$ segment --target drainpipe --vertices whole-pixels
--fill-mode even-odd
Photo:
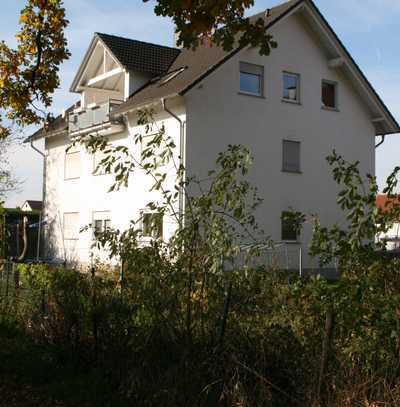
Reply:
[[[43,162],[43,166],[42,195],[42,210],[40,214],[39,220],[38,233],[38,238],[37,247],[36,260],[39,261],[40,255],[41,242],[42,234],[42,225],[43,213],[45,205],[46,191],[46,174],[47,168],[46,161],[46,157],[45,153],[44,153],[34,146],[33,141],[31,139],[30,144],[31,148],[36,152],[42,156]]]
[[[376,149],[380,146],[385,142],[385,137],[387,136],[383,135],[381,136],[381,140],[375,147]]]
[[[179,152],[180,160],[180,166],[185,169],[185,123],[174,113],[168,108],[166,103],[166,99],[162,98],[161,102],[163,110],[167,113],[179,123],[180,131],[180,154]],[[184,212],[184,189],[183,184],[179,189],[179,213],[181,217]],[[185,173],[184,172],[181,182],[183,182],[185,177]]]

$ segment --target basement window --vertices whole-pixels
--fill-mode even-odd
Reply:
[[[252,64],[244,62],[240,62],[240,92],[243,93],[256,96],[263,96],[264,80],[264,67],[259,65]]]
[[[331,109],[337,109],[338,107],[337,87],[337,83],[325,80],[323,80],[322,83],[322,103],[324,108]]]

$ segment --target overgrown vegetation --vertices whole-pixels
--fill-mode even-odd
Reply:
[[[335,153],[329,158],[336,181],[343,187],[338,199],[350,224],[325,228],[316,219],[312,251],[323,262],[334,256],[339,259],[342,276],[336,284],[329,283],[322,278],[304,279],[275,270],[255,266],[261,249],[273,243],[258,228],[252,213],[259,203],[256,193],[244,178],[251,163],[250,153],[243,147],[233,146],[218,156],[216,166],[207,180],[185,180],[178,176],[176,188],[166,189],[164,173],[174,161],[173,144],[161,128],[138,162],[124,150],[98,145],[99,140],[89,140],[87,148],[109,148],[102,165],[112,173],[121,161],[130,167],[117,181],[123,184],[138,167],[154,177],[154,187],[164,199],[149,204],[149,208],[170,216],[177,216],[178,229],[168,244],[156,237],[144,248],[140,226],[134,222],[128,231],[109,230],[98,236],[97,245],[105,247],[120,266],[111,271],[96,265],[87,273],[82,274],[72,270],[50,270],[43,266],[19,266],[16,290],[2,305],[1,320],[9,333],[15,331],[12,341],[25,343],[3,368],[6,374],[18,374],[17,361],[29,364],[28,372],[35,372],[34,378],[20,376],[47,394],[60,399],[67,405],[117,405],[129,403],[140,406],[310,406],[314,405],[335,406],[397,406],[400,402],[399,372],[400,338],[400,264],[388,256],[383,246],[372,244],[371,239],[398,217],[398,206],[393,206],[386,212],[375,210],[376,183],[374,177],[362,178],[356,164],[348,163]],[[184,217],[175,209],[182,193],[185,197],[188,209]],[[388,180],[387,194],[393,195],[396,184],[397,169]],[[293,220],[299,226],[308,216],[293,212]],[[36,355],[33,362],[24,361],[26,346]],[[198,186],[197,194],[189,195],[189,183]],[[174,166],[179,174],[183,169],[178,165]],[[147,130],[155,134],[150,125]]]

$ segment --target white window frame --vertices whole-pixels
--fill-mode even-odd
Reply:
[[[69,180],[80,179],[81,175],[81,155],[79,150],[69,150],[71,151],[66,151],[64,157],[64,180]],[[68,161],[68,157],[75,156],[76,154],[79,158],[79,175],[77,176],[69,176],[68,173],[67,169]]]
[[[239,61],[239,93],[246,95],[260,97],[264,97],[265,71],[265,66],[256,64],[243,61]],[[253,92],[247,91],[242,89],[241,84],[241,77],[242,73],[250,75],[259,76],[259,84],[260,92]]]
[[[111,229],[111,224],[112,220],[111,211],[94,211],[92,214],[92,225],[93,235],[95,235],[96,231],[96,227],[95,225],[97,221],[101,221],[102,223],[102,234],[106,229],[105,222],[110,222],[110,226],[109,226]]]
[[[301,75],[297,73],[287,71],[283,71],[282,76],[282,101],[291,103],[296,104],[300,104],[301,102]],[[284,90],[285,90],[284,86],[285,84],[284,80],[285,76],[293,77],[296,78],[297,82],[296,93],[296,99],[286,98],[284,94]]]
[[[79,212],[64,212],[63,217],[63,240],[66,241],[75,241],[79,240],[79,230],[80,232],[79,223]],[[66,217],[69,215],[76,215],[77,219],[76,218],[77,223],[76,228],[76,237],[75,234],[71,233],[71,235],[66,235],[67,228],[66,227]]]

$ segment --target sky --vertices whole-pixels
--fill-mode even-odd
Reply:
[[[315,0],[315,2],[396,118],[400,121],[400,61],[399,42],[400,0]],[[70,25],[67,31],[67,37],[72,57],[61,66],[61,85],[54,95],[53,113],[57,114],[80,98],[69,92],[70,85],[93,35],[97,31],[160,44],[173,46],[173,25],[170,20],[157,17],[154,13],[154,0],[144,3],[140,0],[64,0]],[[20,206],[28,199],[41,199],[42,189],[42,158],[28,146],[18,144],[11,148],[8,154],[13,173],[21,182],[19,190],[6,197],[6,206],[11,207]],[[400,134],[388,136],[386,142],[377,150],[377,177],[381,186],[394,167],[400,164]],[[18,28],[18,15],[24,4],[25,0],[2,0],[2,12],[0,18],[0,40],[5,40],[9,45],[14,43],[14,36]],[[281,2],[274,0],[255,0],[255,6],[248,13],[252,14],[264,10]],[[44,148],[39,142],[37,147]]]

